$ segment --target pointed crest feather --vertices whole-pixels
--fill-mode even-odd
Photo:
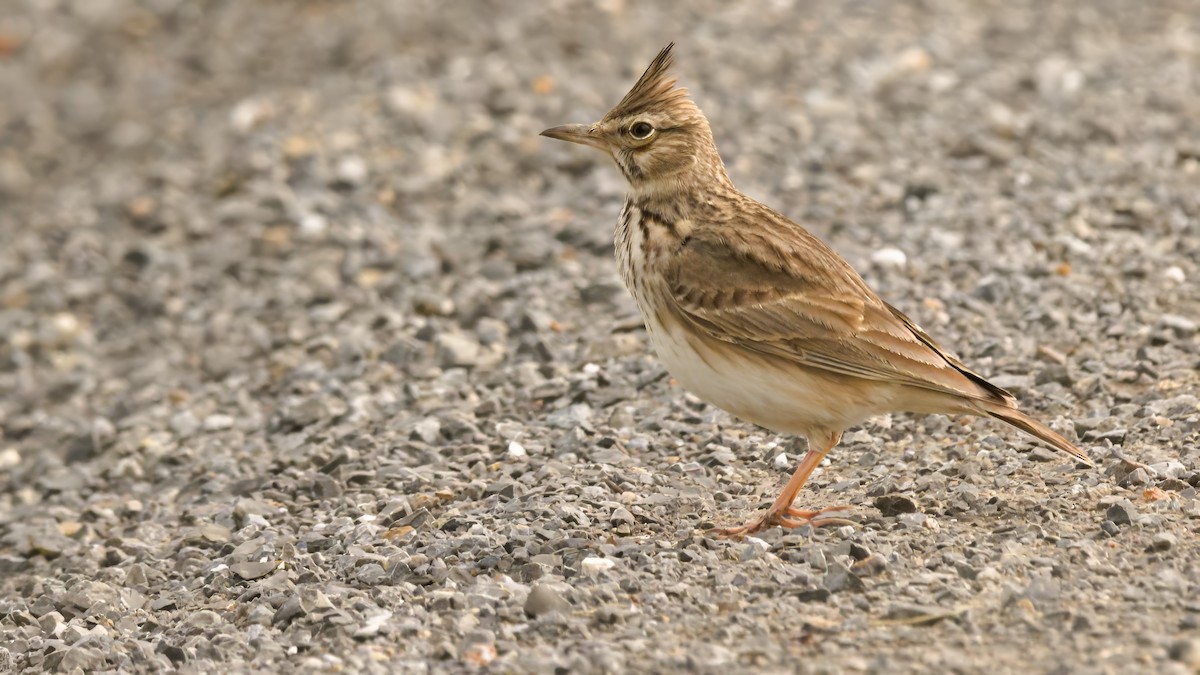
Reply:
[[[673,41],[661,50],[625,97],[605,116],[605,120],[636,113],[651,107],[669,106],[681,100],[687,100],[687,89],[675,87],[676,79],[667,75],[673,63],[672,52],[674,45]]]

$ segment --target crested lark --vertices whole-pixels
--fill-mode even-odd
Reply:
[[[729,178],[714,143],[706,116],[668,74],[673,44],[663,49],[620,103],[595,124],[564,125],[545,130],[541,135],[597,148],[611,156],[631,186],[615,229],[616,254],[623,280],[639,306],[655,350],[678,382],[704,400],[768,430],[806,435],[810,448],[770,509],[744,526],[717,530],[723,536],[739,537],[775,525],[791,527],[835,521],[819,514],[842,507],[811,511],[791,506],[805,482],[847,428],[887,411],[988,416],[1006,422],[1090,465],[1087,456],[1067,439],[1020,411],[1013,396],[968,369],[900,311],[880,299],[846,261],[801,226],[738,191]]]

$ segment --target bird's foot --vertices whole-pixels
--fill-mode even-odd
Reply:
[[[742,526],[726,528],[716,528],[709,530],[708,534],[721,538],[738,539],[777,526],[787,529],[792,529],[808,525],[815,527],[834,525],[854,525],[853,521],[835,516],[827,516],[823,514],[834,512],[845,512],[852,507],[843,505],[814,510],[807,510],[790,507],[780,510],[770,510]]]

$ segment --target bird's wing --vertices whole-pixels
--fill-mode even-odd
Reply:
[[[898,310],[879,299],[845,261],[817,239],[795,225],[786,237],[772,236],[770,232],[718,234],[697,230],[673,255],[667,275],[668,287],[684,319],[712,338],[804,366],[869,380],[894,383],[991,402],[1012,402],[1012,396],[966,368]]]

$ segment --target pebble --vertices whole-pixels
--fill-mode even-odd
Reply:
[[[914,514],[918,511],[918,506],[915,501],[908,497],[903,495],[892,494],[877,497],[873,505],[886,517],[898,516],[904,514]]]
[[[343,158],[338,162],[335,172],[338,181],[352,187],[360,185],[367,179],[369,171],[366,163],[361,157],[355,156],[348,156]]]
[[[625,507],[616,507],[612,512],[609,519],[610,524],[615,525],[623,524],[630,525],[635,524],[635,518]]]
[[[444,333],[437,336],[435,343],[438,359],[441,365],[446,368],[459,367],[470,367],[480,363],[481,345],[476,341],[462,334]]]
[[[200,427],[200,423],[192,412],[184,410],[171,417],[169,424],[170,428],[181,438],[187,438],[193,435]]]
[[[572,605],[548,584],[538,584],[531,588],[523,607],[525,613],[534,617],[541,617],[554,613],[569,614],[572,610]]]
[[[866,585],[857,575],[844,565],[835,562],[829,564],[828,569],[823,579],[822,586],[831,593],[837,593],[849,591],[854,592],[860,592],[866,589]]]
[[[203,427],[205,431],[217,431],[226,430],[232,428],[234,424],[234,418],[230,416],[221,414],[212,414],[204,418]]]
[[[1174,534],[1167,532],[1161,532],[1155,534],[1152,538],[1151,543],[1147,550],[1154,551],[1168,551],[1175,547],[1177,543],[1177,539]]]
[[[907,255],[901,250],[889,247],[876,250],[871,256],[871,261],[875,264],[881,267],[896,268],[901,268],[907,265]]]
[[[506,453],[509,458],[513,460],[520,460],[527,457],[528,453],[525,447],[516,441],[510,441],[506,449]]]
[[[1165,327],[1186,334],[1191,334],[1196,332],[1199,324],[1194,320],[1181,315],[1171,314],[1164,314],[1159,319],[1159,323]]]
[[[706,108],[734,180],[856,261],[872,286],[980,373],[1018,391],[1023,409],[1044,422],[1062,421],[1112,473],[1072,468],[1051,451],[993,420],[894,413],[850,429],[796,505],[855,504],[852,526],[771,530],[735,544],[704,533],[761,514],[795,468],[794,435],[772,435],[698,399],[665,370],[613,260],[612,232],[626,182],[602,154],[536,136],[542,127],[599,116],[631,84],[668,12],[640,2],[508,4],[489,21],[474,21],[466,3],[424,13],[403,3],[357,3],[354,11],[323,11],[325,3],[208,3],[202,12],[179,0],[7,3],[0,24],[0,70],[6,71],[0,179],[0,392],[0,504],[0,671],[673,672],[973,672],[980,635],[1002,671],[1021,660],[1054,670],[1189,672],[1196,669],[1195,539],[1187,528],[1200,517],[1195,282],[1200,153],[1187,112],[1199,109],[1196,88],[1183,85],[1196,31],[1182,2],[1148,13],[1134,3],[1108,3],[1080,21],[1081,4],[922,3],[921,12],[882,2],[852,13],[837,3],[722,8],[717,39],[681,42],[676,72]],[[600,49],[587,29],[613,22],[625,52]],[[673,11],[680,34],[698,34],[713,12]]]
[[[1183,664],[1194,670],[1200,670],[1200,638],[1193,637],[1189,638],[1181,638],[1171,643],[1168,652],[1169,658],[1175,661]]]
[[[1137,512],[1134,506],[1127,500],[1123,500],[1110,506],[1105,515],[1106,520],[1113,523],[1118,526],[1131,525],[1137,516]]]
[[[9,469],[18,466],[21,462],[21,454],[16,448],[6,448],[0,449],[0,470]]]
[[[278,565],[275,561],[264,561],[262,562],[247,562],[235,563],[229,566],[230,571],[242,579],[248,581],[259,579],[268,575],[275,571]]]
[[[580,562],[580,568],[583,573],[594,576],[610,570],[614,568],[616,564],[613,560],[605,558],[589,557]]]

